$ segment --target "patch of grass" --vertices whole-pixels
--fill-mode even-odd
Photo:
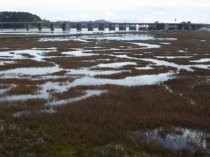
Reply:
[[[19,85],[11,89],[6,93],[9,95],[14,95],[29,94],[36,94],[40,89],[40,87],[33,85]]]

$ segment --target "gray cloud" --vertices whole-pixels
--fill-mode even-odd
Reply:
[[[169,22],[174,22],[175,17],[178,22],[184,21],[201,22],[210,23],[210,0],[202,0],[202,2],[195,0],[175,0],[171,1],[167,0],[107,0],[58,0],[20,0],[16,1],[12,0],[8,0],[1,2],[0,9],[2,11],[8,10],[11,11],[28,11],[39,15],[43,18],[53,20],[72,20],[70,21],[88,20],[105,19],[107,20],[125,22],[123,21],[134,22],[152,22],[156,21]]]

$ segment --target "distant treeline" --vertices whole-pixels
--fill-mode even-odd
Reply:
[[[0,22],[28,22],[41,21],[41,18],[39,16],[26,12],[0,12]]]
[[[4,11],[6,12],[0,12],[0,22],[32,22],[41,21],[42,19],[38,16],[37,15],[26,12],[10,12]],[[14,26],[10,25],[2,25],[3,28],[11,28]],[[18,28],[24,27],[24,25],[19,24],[21,25],[16,25],[17,29]]]

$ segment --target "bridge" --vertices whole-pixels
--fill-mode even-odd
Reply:
[[[25,26],[26,30],[29,31],[30,25],[33,25],[37,27],[40,32],[42,30],[42,26],[43,22],[0,22],[0,30],[2,30],[6,28],[13,28],[14,30],[15,31],[18,26],[22,26],[21,27]]]
[[[39,30],[37,31],[42,31],[43,25],[51,30],[53,33],[56,25],[58,28],[62,28],[63,31],[69,31],[73,28],[77,30],[78,31],[82,31],[83,28],[87,28],[88,31],[92,31],[95,29],[93,28],[98,28],[99,31],[103,31],[107,28],[110,31],[117,31],[115,30],[124,31],[129,30],[133,31],[140,30],[199,30],[203,28],[210,28],[210,24],[192,23],[188,22],[188,23],[141,23],[104,23],[84,22],[59,22],[61,23],[53,22],[45,22],[41,21],[37,22],[0,22],[0,30],[2,30],[6,28],[14,29],[14,31],[21,26],[21,28],[25,28],[28,32],[32,26],[37,28]]]

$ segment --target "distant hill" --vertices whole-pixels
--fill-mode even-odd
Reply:
[[[101,20],[89,21],[65,21],[68,22],[75,22],[88,23],[112,23],[112,22],[104,20],[105,19],[99,19]],[[61,23],[64,21],[56,21],[56,23]]]
[[[103,19],[98,20],[94,21],[96,23],[112,23],[109,21],[107,21]]]
[[[0,12],[0,22],[30,22],[41,21],[41,18],[38,16],[37,15],[26,12],[8,12],[4,11],[6,12]]]
[[[72,28],[76,28],[76,24],[77,22],[85,24],[94,23],[92,24],[97,24],[104,23],[102,24],[107,23],[112,23],[112,22],[101,19],[100,20],[90,21],[57,21],[56,20],[55,25],[61,27],[61,24],[64,22],[68,22],[66,23],[71,22],[72,22],[71,26]]]

